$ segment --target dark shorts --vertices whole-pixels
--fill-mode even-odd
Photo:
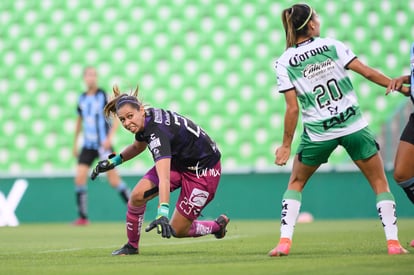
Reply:
[[[181,191],[176,204],[176,210],[181,214],[191,220],[197,219],[200,215],[203,208],[214,198],[219,182],[221,175],[221,166],[220,161],[211,169],[200,170],[198,174],[187,171],[180,171],[171,166],[170,180],[171,184],[170,189],[171,192],[181,187]],[[155,166],[145,174],[143,178],[150,180],[153,183],[158,186],[159,181]]]
[[[107,159],[109,155],[113,152],[112,147],[111,150],[100,150],[83,148],[82,149],[78,159],[78,164],[84,164],[90,166],[91,166],[93,162],[97,159],[101,160],[106,159]]]
[[[404,129],[399,140],[407,142],[414,145],[414,113],[412,113],[409,118],[409,120]]]
[[[358,131],[348,135],[334,139],[325,141],[312,142],[306,132],[304,132],[297,152],[300,161],[305,164],[311,166],[319,165],[327,162],[330,155],[339,145],[343,146],[353,161],[366,159],[376,154],[379,150],[379,146],[373,134],[368,127],[366,127]]]

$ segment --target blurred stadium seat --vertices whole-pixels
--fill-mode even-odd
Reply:
[[[92,65],[98,68],[101,86],[109,92],[116,82],[123,90],[131,90],[139,83],[141,100],[153,106],[172,109],[190,117],[206,130],[218,143],[223,155],[223,166],[229,170],[243,168],[260,170],[273,166],[273,155],[276,145],[281,143],[283,125],[284,97],[277,93],[273,62],[285,48],[284,33],[280,19],[281,10],[293,3],[287,0],[280,1],[260,0],[255,2],[239,0],[225,1],[142,1],[138,6],[132,1],[19,1],[3,0],[0,5],[0,58],[2,65],[0,72],[0,126],[1,132],[0,173],[73,171],[76,161],[71,155],[77,98],[83,88],[81,78],[83,66]],[[322,22],[322,36],[332,36],[347,43],[362,60],[392,76],[397,76],[408,70],[408,48],[414,33],[413,3],[409,1],[314,0],[310,2],[320,15]],[[384,89],[367,82],[355,74],[351,74],[364,113],[376,134],[403,101],[402,97],[383,97]],[[142,159],[125,164],[122,168],[144,170],[153,163],[148,153]],[[120,129],[116,144],[118,150],[131,142],[134,137]],[[338,164],[350,161],[343,150],[337,150],[331,158],[331,163]],[[295,139],[296,145],[300,134],[298,130]]]

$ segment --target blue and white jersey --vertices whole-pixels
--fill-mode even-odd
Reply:
[[[81,116],[83,125],[83,147],[89,149],[94,149],[98,150],[101,146],[102,142],[106,139],[109,131],[109,125],[105,119],[104,113],[103,111],[104,107],[107,103],[107,98],[106,94],[102,89],[98,89],[98,91],[94,94],[88,94],[85,92],[79,97],[77,109],[79,115]]]

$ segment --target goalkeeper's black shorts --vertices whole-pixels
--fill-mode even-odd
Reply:
[[[405,141],[414,145],[414,113],[411,113],[409,120],[404,129],[401,135],[400,139],[401,141]]]

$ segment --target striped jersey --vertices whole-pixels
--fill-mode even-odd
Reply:
[[[106,139],[109,131],[109,125],[105,119],[103,109],[107,102],[107,98],[105,93],[102,89],[98,89],[98,91],[94,94],[88,94],[85,92],[79,97],[77,109],[79,115],[81,116],[83,125],[83,147],[89,149],[94,149],[98,150],[101,146],[102,142]]]
[[[346,68],[349,63],[356,58],[355,54],[347,47],[342,43],[333,39],[316,37],[287,49],[280,58],[276,61],[276,70],[279,92],[282,93],[295,88],[302,110],[302,118],[304,129],[313,141],[331,140],[360,130],[368,125],[362,116],[352,84],[346,72]]]

